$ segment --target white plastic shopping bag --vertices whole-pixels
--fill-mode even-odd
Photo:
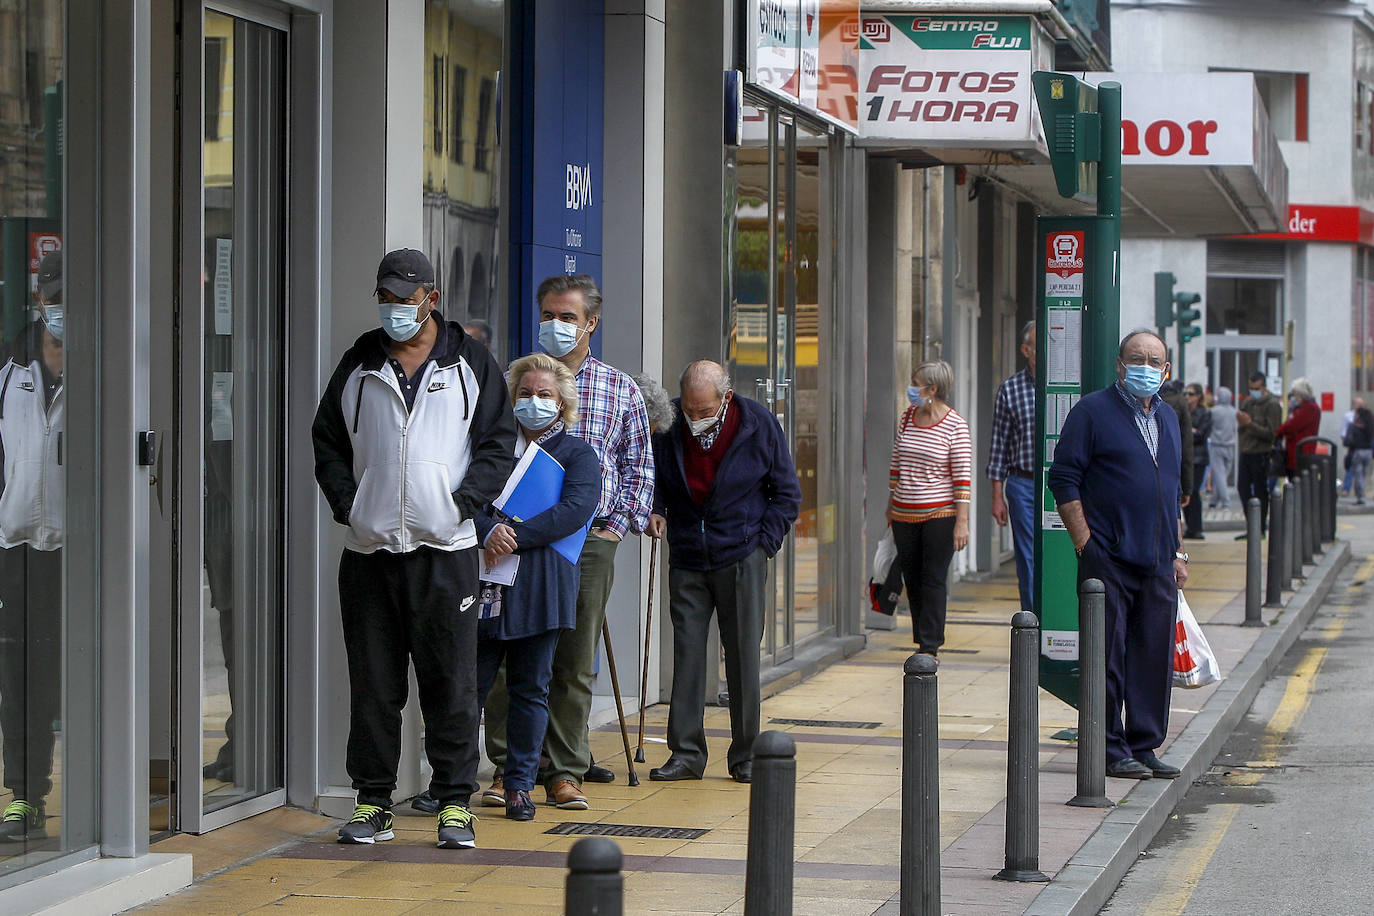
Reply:
[[[902,590],[902,581],[900,567],[896,562],[897,552],[891,527],[888,527],[875,552],[872,575],[867,586],[871,610],[889,616],[893,615]]]
[[[1173,677],[1173,685],[1177,687],[1196,688],[1211,684],[1221,680],[1216,659],[1187,602],[1181,589],[1178,594],[1178,609],[1176,626]]]

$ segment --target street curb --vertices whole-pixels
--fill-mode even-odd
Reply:
[[[1145,780],[1134,787],[1105,818],[1097,830],[1026,909],[1025,916],[1091,916],[1104,906],[1140,853],[1145,850],[1196,779],[1206,771],[1253,702],[1260,689],[1316,613],[1351,554],[1348,541],[1334,542],[1273,623],[1260,637],[1164,754],[1166,761],[1182,769],[1182,777],[1172,780]]]

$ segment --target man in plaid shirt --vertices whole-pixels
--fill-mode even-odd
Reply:
[[[1027,367],[1004,380],[999,387],[996,397],[987,477],[993,482],[992,516],[999,526],[1005,527],[1011,519],[1021,607],[1024,611],[1033,609],[1032,581],[1033,573],[1033,542],[1035,467],[1034,436],[1035,406],[1035,321],[1030,321],[1022,329],[1020,351],[1027,361]]]
[[[601,497],[581,554],[576,630],[564,630],[557,647],[549,693],[549,721],[544,742],[550,764],[542,772],[548,804],[567,809],[589,808],[581,787],[582,781],[610,782],[615,778],[611,771],[592,765],[587,724],[591,707],[595,657],[613,581],[615,549],[627,532],[641,533],[648,523],[653,498],[654,466],[647,414],[642,394],[629,376],[590,355],[590,338],[600,323],[602,296],[591,275],[547,277],[536,290],[541,319],[539,345],[574,372],[578,388],[580,421],[567,432],[589,443],[599,455],[603,475]],[[497,766],[497,779],[483,795],[484,805],[505,806],[504,789],[500,774],[505,757],[504,710],[508,701],[503,681],[498,680],[488,700],[487,754]]]

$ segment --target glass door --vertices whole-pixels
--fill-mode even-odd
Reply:
[[[177,830],[199,833],[283,803],[285,442],[285,282],[286,24],[206,8],[187,36],[187,49],[199,47],[198,66],[183,69],[183,86],[204,106],[182,104],[181,288],[178,316],[175,452],[168,462],[178,476],[173,542],[178,605]],[[197,91],[184,75],[196,72],[202,83]]]

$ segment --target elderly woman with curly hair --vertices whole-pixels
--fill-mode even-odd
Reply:
[[[1286,474],[1291,477],[1298,473],[1297,467],[1298,443],[1307,438],[1317,436],[1321,418],[1321,409],[1317,403],[1312,386],[1306,378],[1298,378],[1292,383],[1289,393],[1290,412],[1286,421],[1276,430],[1275,437],[1284,441],[1286,452]],[[1305,447],[1305,452],[1313,451],[1314,443]]]
[[[512,586],[484,581],[479,606],[477,685],[483,705],[504,661],[509,702],[506,714],[507,753],[502,774],[507,818],[530,821],[536,811],[531,797],[548,719],[548,698],[554,655],[562,630],[575,628],[580,569],[551,545],[587,526],[595,511],[601,488],[600,462],[593,448],[565,431],[579,420],[577,386],[572,372],[559,361],[543,353],[523,357],[509,366],[508,383],[519,428],[515,456],[536,445],[562,464],[565,473],[558,503],[528,519],[508,518],[489,505],[475,521],[487,568],[513,553],[520,560]]]

